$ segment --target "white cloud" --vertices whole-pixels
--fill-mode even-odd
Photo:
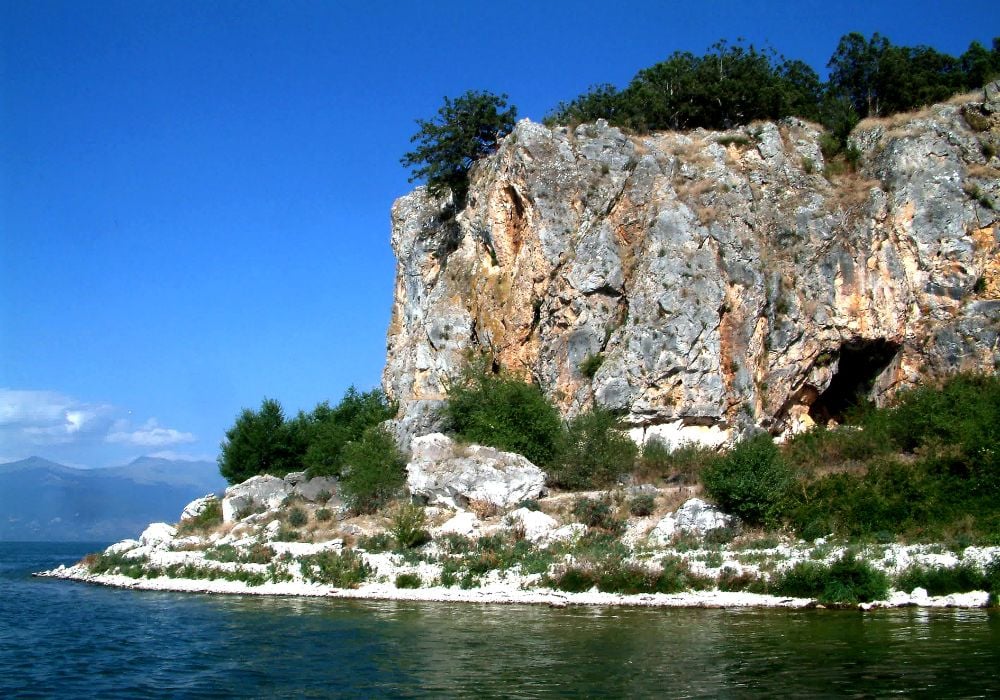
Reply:
[[[151,418],[140,427],[134,430],[127,430],[127,421],[117,421],[106,437],[106,442],[115,443],[121,443],[145,447],[164,447],[178,444],[195,442],[196,438],[192,433],[184,432],[175,429],[160,427],[155,418]]]
[[[0,433],[5,441],[38,445],[52,445],[73,442],[85,435],[101,432],[107,429],[113,409],[110,405],[86,403],[57,392],[33,390],[15,390],[0,387]]]

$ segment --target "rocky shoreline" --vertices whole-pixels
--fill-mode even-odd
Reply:
[[[516,605],[799,609],[823,607],[896,608],[904,606],[982,608],[993,602],[986,590],[930,595],[920,584],[896,591],[912,569],[984,571],[1000,559],[1000,547],[967,547],[953,553],[940,545],[854,544],[819,539],[811,543],[774,533],[740,530],[738,521],[695,496],[692,488],[643,485],[600,492],[550,494],[490,509],[454,490],[431,506],[400,503],[389,514],[353,516],[338,498],[335,480],[291,474],[283,478],[260,476],[229,488],[222,500],[210,495],[187,505],[177,526],[154,522],[135,540],[124,540],[71,566],[62,566],[35,576],[131,589],[196,593]],[[894,585],[882,587],[885,595],[860,597],[861,602],[824,601],[821,596],[792,594],[774,582],[800,568],[830,570],[849,556]],[[581,503],[613,509],[608,522],[579,522]],[[475,487],[503,503],[505,481],[480,479]],[[646,498],[655,510],[641,515],[626,514],[637,497]],[[406,536],[399,523],[415,517]]]
[[[809,609],[826,607],[809,598],[797,598],[740,592],[712,591],[692,591],[675,594],[644,594],[628,595],[596,592],[570,593],[548,589],[524,590],[506,586],[491,586],[479,589],[465,590],[438,586],[418,589],[400,589],[388,584],[373,584],[351,589],[298,582],[266,583],[256,586],[240,581],[182,579],[163,577],[151,579],[136,579],[120,575],[94,575],[83,565],[74,565],[37,573],[37,577],[61,579],[126,589],[209,594],[299,597],[322,597],[363,600],[383,600],[504,605],[545,605],[556,608],[580,606],[736,609],[743,608]],[[983,608],[989,606],[989,594],[979,591],[941,596],[929,596],[921,588],[909,593],[894,590],[887,600],[859,604],[858,609],[867,610],[910,607],[943,608]]]

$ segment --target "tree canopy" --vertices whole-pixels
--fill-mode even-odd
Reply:
[[[405,166],[413,168],[411,182],[425,178],[429,191],[436,196],[442,196],[450,192],[457,208],[463,207],[468,188],[468,173],[475,161],[495,151],[499,141],[513,129],[517,113],[516,106],[507,107],[507,94],[497,95],[488,92],[471,90],[454,99],[445,96],[443,105],[432,120],[417,119],[419,129],[410,140],[418,144],[414,150],[405,154],[400,162]]]

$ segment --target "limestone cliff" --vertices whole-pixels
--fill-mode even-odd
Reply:
[[[1000,244],[995,207],[1000,207],[1000,96],[993,85],[986,92],[910,114],[862,123],[851,137],[860,154],[857,171],[831,175],[819,146],[821,128],[795,119],[755,124],[728,131],[628,135],[601,122],[569,130],[521,121],[495,154],[475,165],[466,207],[453,216],[421,187],[396,202],[392,211],[392,244],[399,262],[383,383],[388,394],[401,402],[401,427],[411,435],[426,432],[435,424],[433,410],[470,349],[491,352],[497,364],[538,382],[568,416],[596,402],[622,412],[636,437],[721,443],[756,425],[777,433],[837,417],[858,391],[880,402],[897,387],[958,370],[994,371],[1000,357]],[[581,370],[586,359],[601,357],[596,373]]]

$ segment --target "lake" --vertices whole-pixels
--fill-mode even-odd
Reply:
[[[30,578],[31,572],[75,561],[102,544],[0,542],[0,697],[202,698],[207,697],[742,697],[806,696],[997,697],[1000,693],[1000,613],[994,611],[935,611],[910,609],[862,613],[854,611],[686,610],[469,605],[201,595],[121,590],[65,581]]]

